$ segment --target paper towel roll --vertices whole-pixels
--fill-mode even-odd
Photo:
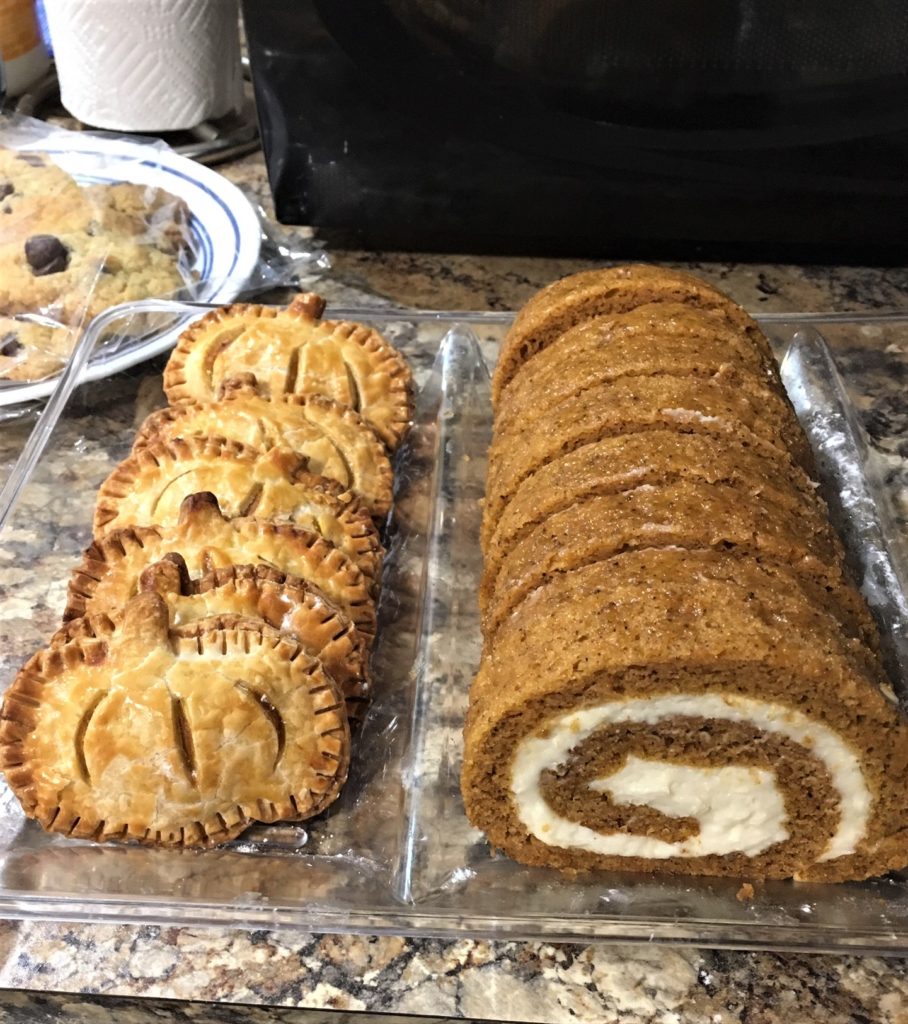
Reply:
[[[101,128],[131,131],[165,131],[191,127],[208,118],[221,116],[240,105],[241,87],[237,0],[44,0],[64,105],[81,122]]]

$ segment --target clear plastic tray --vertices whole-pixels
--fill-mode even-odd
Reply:
[[[257,827],[226,848],[204,852],[179,852],[77,842],[47,835],[25,818],[5,788],[0,789],[0,914],[10,917],[303,928],[316,931],[561,940],[651,941],[748,948],[905,952],[908,948],[908,875],[834,887],[785,882],[759,885],[753,902],[737,901],[738,881],[610,874],[576,882],[494,856],[463,815],[458,783],[462,717],[480,647],[475,596],[481,560],[477,541],[490,419],[488,371],[510,315],[331,309],[331,314],[370,322],[387,334],[411,358],[420,388],[415,426],[399,459],[395,518],[389,527],[390,553],[380,607],[381,632],[374,660],[375,702],[356,743],[352,774],[340,802],[325,816],[308,824]],[[6,686],[24,659],[43,643],[58,623],[69,570],[87,542],[96,488],[129,447],[139,419],[162,402],[159,360],[75,390],[54,422],[42,416],[44,452],[25,480],[13,482],[20,498],[0,538],[0,685]],[[826,491],[887,638],[887,654],[899,691],[904,692],[905,607],[892,467],[866,440],[821,335],[846,362],[859,395],[876,387],[859,373],[879,361],[876,355],[908,338],[908,317],[819,317],[763,317],[764,326],[782,354],[785,382],[820,457]],[[5,425],[0,433],[0,465],[10,466],[26,431]]]

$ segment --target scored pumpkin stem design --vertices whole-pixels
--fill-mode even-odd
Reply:
[[[187,777],[193,786],[197,788],[198,782],[197,767],[191,726],[186,714],[182,699],[171,694],[174,740],[180,755],[181,761]]]
[[[76,757],[81,777],[85,783],[90,784],[91,779],[85,753],[85,737],[92,719],[98,707],[107,695],[106,690],[96,695],[80,719],[76,730],[74,744]]]
[[[277,750],[272,770],[276,770],[284,752],[286,737],[285,725],[281,714],[264,693],[250,687],[244,682],[236,681],[233,686],[245,697],[253,701],[261,710],[274,731],[277,745]]]
[[[264,491],[264,483],[257,483],[252,486],[247,496],[239,505],[239,516],[248,516],[253,515],[257,506],[260,502]]]

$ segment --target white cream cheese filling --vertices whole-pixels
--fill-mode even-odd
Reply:
[[[745,766],[699,767],[647,760],[630,756],[619,771],[604,779],[597,779],[590,784],[591,789],[608,792],[617,804],[645,805],[673,817],[695,817],[699,823],[699,835],[684,842],[661,844],[681,848],[682,853],[666,855],[701,855],[739,851],[752,856],[789,837],[784,800],[772,771]],[[627,836],[635,840],[653,841],[643,837]]]
[[[680,842],[667,842],[651,837],[626,833],[604,834],[558,815],[544,798],[540,786],[541,773],[567,762],[570,751],[603,726],[628,722],[654,723],[676,716],[697,717],[743,723],[787,738],[811,751],[824,765],[839,796],[840,823],[819,860],[828,860],[852,853],[865,833],[872,800],[855,752],[837,733],[823,724],[782,705],[731,695],[683,695],[616,701],[567,713],[547,723],[544,736],[528,736],[518,746],[512,766],[512,792],[518,817],[531,835],[548,845],[580,849],[597,854],[658,859],[742,853],[752,856],[789,837],[784,802],[773,772],[736,765],[701,768],[631,757],[611,776],[593,781],[589,788],[610,793],[616,803],[643,804],[673,816],[697,818],[700,833]]]

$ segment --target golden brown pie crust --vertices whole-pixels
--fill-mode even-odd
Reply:
[[[321,396],[287,395],[270,400],[258,396],[254,380],[246,376],[226,381],[218,400],[164,408],[151,414],[140,427],[133,448],[134,453],[154,444],[189,437],[223,437],[264,451],[276,447],[291,449],[308,461],[310,472],[333,480],[360,496],[374,517],[383,518],[391,508],[393,475],[386,448],[372,428],[353,410]]]
[[[325,301],[312,294],[299,296],[288,309],[236,305],[205,316],[183,336],[164,373],[168,398],[177,405],[148,417],[130,454],[108,477],[98,495],[93,524],[96,538],[71,576],[63,628],[23,668],[7,692],[0,715],[0,767],[26,813],[48,830],[81,839],[136,842],[167,847],[204,847],[231,840],[254,822],[306,819],[333,803],[346,779],[350,757],[350,722],[363,718],[370,695],[369,657],[376,625],[375,600],[384,552],[375,523],[391,511],[393,476],[388,450],[398,445],[412,414],[412,375],[402,355],[364,325],[320,321]],[[15,338],[0,359],[17,357]]]
[[[154,592],[163,598],[168,607],[172,631],[177,632],[187,626],[204,625],[216,618],[222,626],[229,621],[231,628],[259,628],[266,625],[288,635],[303,646],[307,654],[318,659],[332,678],[338,683],[347,703],[348,718],[360,718],[365,710],[371,685],[368,668],[369,644],[346,613],[313,585],[302,578],[289,576],[265,565],[241,565],[218,568],[195,580],[191,578],[185,562],[179,554],[171,553],[144,569],[139,580],[139,593]],[[123,614],[115,609],[110,612],[70,620],[51,639],[52,645],[83,637],[87,638],[108,635]]]
[[[64,622],[86,614],[113,613],[137,593],[144,569],[173,551],[182,556],[193,579],[224,566],[251,564],[269,566],[281,572],[307,580],[341,608],[368,638],[375,633],[375,609],[370,581],[346,555],[320,536],[292,524],[277,524],[252,518],[227,519],[220,511],[216,498],[208,492],[188,496],[182,504],[178,521],[173,527],[141,527],[118,529],[94,541],[84,554],[81,564],[74,569],[69,585]]]
[[[0,716],[0,756],[9,784],[27,813],[49,831],[89,840],[128,840],[167,846],[206,846],[232,839],[254,821],[300,820],[318,814],[336,798],[348,772],[350,738],[343,698],[335,682],[301,646],[272,629],[200,629],[185,638],[170,633],[167,608],[159,595],[146,592],[128,604],[118,631],[103,639],[78,638],[41,651],[26,664],[6,694]]]
[[[96,536],[126,526],[173,525],[179,516],[181,503],[190,493],[213,492],[227,518],[252,516],[274,522],[288,522],[320,534],[354,561],[373,582],[378,580],[383,552],[376,528],[367,509],[356,496],[336,482],[310,473],[305,459],[285,449],[274,448],[266,452],[220,438],[187,437],[148,445],[125,460],[114,470],[100,488],[95,511],[94,528]]]
[[[398,446],[412,415],[412,376],[405,360],[379,333],[361,324],[319,320],[324,303],[316,296],[307,295],[298,297],[286,310],[272,310],[259,306],[234,305],[208,313],[182,333],[164,372],[164,389],[172,405],[214,400],[223,382],[242,374],[254,375],[260,395],[272,399],[288,394],[320,394],[355,409],[371,425],[390,448]]]

